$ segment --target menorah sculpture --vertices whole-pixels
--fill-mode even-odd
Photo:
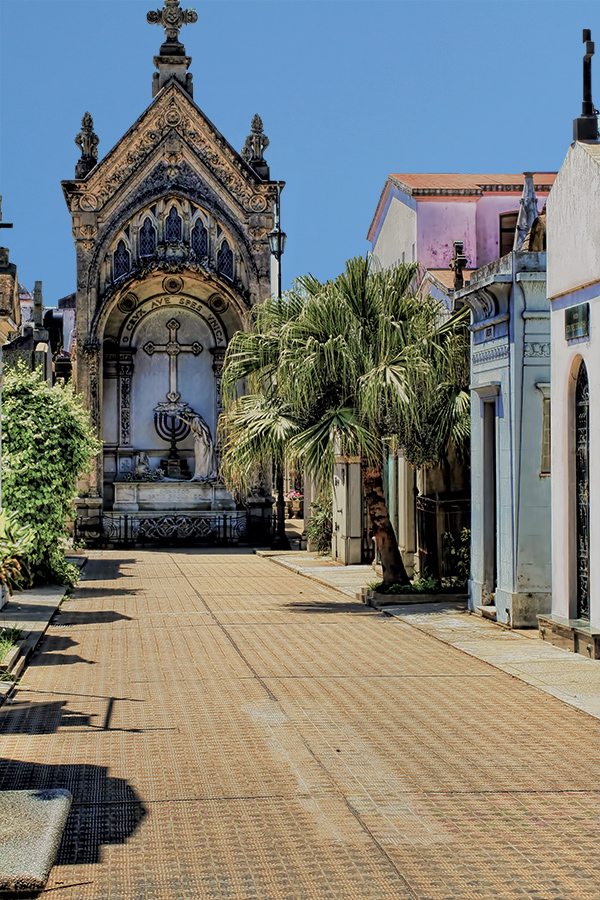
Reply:
[[[156,431],[161,439],[169,442],[170,446],[167,459],[161,461],[161,468],[165,469],[168,477],[176,477],[189,476],[189,469],[186,459],[181,459],[176,445],[190,434],[190,421],[194,413],[190,406],[184,402],[172,400],[168,400],[159,403],[154,409],[154,423]]]

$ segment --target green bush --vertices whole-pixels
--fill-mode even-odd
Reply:
[[[331,547],[333,523],[332,516],[333,512],[332,507],[332,497],[325,497],[321,495],[314,500],[311,504],[311,515],[306,529],[307,539],[310,543],[314,545],[318,553],[324,554],[330,552]]]
[[[28,562],[33,552],[36,538],[34,530],[29,526],[19,524],[16,514],[1,510],[0,515],[0,584],[7,585],[11,591],[26,588],[32,583],[32,577]]]
[[[72,585],[77,579],[77,569],[65,561],[67,523],[72,517],[78,476],[88,469],[100,446],[92,428],[87,410],[70,385],[57,384],[51,388],[37,373],[20,366],[6,372],[2,401],[3,423],[2,488],[4,505],[11,512],[11,521],[32,529],[35,534],[25,560],[34,581],[56,580]]]

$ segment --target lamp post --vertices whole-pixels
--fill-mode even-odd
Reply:
[[[286,234],[281,230],[280,221],[280,196],[281,188],[278,184],[274,215],[274,226],[268,235],[270,251],[276,262],[277,268],[277,302],[281,305],[282,293],[281,259],[285,248]],[[276,531],[271,544],[272,549],[289,550],[290,544],[286,534],[285,524],[284,474],[283,463],[279,463],[276,470],[276,490],[277,494],[276,507],[277,518]]]

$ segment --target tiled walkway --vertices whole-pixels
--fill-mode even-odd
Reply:
[[[598,898],[600,879],[600,737],[598,720],[398,620],[375,613],[334,591],[250,554],[185,551],[110,551],[95,553],[84,582],[50,628],[12,703],[0,710],[0,788],[63,786],[76,797],[59,858],[48,886],[48,896],[76,900],[215,898],[437,898]]]

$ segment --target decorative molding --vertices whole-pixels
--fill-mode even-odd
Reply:
[[[548,342],[524,342],[524,357],[545,358],[550,358],[551,354],[551,344]]]
[[[102,208],[164,142],[167,161],[167,177],[171,180],[179,174],[180,167],[179,151],[174,148],[178,137],[209,170],[246,212],[261,212],[271,207],[277,193],[277,185],[271,182],[262,182],[246,163],[193,105],[177,83],[173,82],[158,101],[147,110],[115,149],[96,166],[86,181],[65,182],[63,186],[71,211],[95,211]]]
[[[473,365],[477,365],[488,362],[508,357],[509,353],[509,348],[507,344],[472,353],[472,361]]]

